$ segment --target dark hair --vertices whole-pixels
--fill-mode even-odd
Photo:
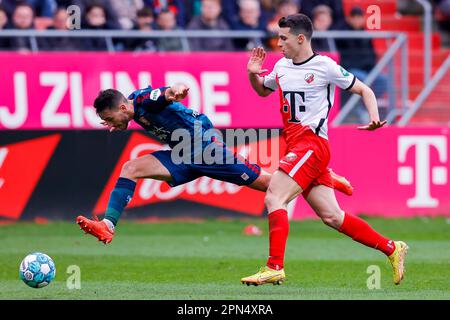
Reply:
[[[139,17],[152,17],[153,19],[154,15],[152,9],[148,7],[143,7],[143,8],[137,11],[136,16]]]
[[[363,11],[360,7],[356,6],[352,8],[349,15],[352,17],[357,16],[364,16],[364,12]]]
[[[127,100],[123,94],[117,90],[113,89],[108,89],[106,90],[100,91],[97,97],[94,102],[94,107],[96,110],[97,115],[106,109],[116,109],[121,102],[126,102]]]
[[[303,14],[299,13],[298,14],[294,14],[286,17],[282,17],[278,22],[278,26],[281,28],[290,28],[290,33],[297,35],[302,34],[309,40],[311,39],[313,32],[313,26],[312,22],[309,17]]]
[[[173,11],[168,8],[166,8],[162,9],[159,13],[158,16],[163,13],[175,13]]]

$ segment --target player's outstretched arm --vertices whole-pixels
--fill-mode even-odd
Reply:
[[[174,101],[178,102],[184,99],[188,94],[189,88],[183,84],[175,84],[166,89],[165,92],[165,96],[166,100],[171,102]]]
[[[247,70],[249,78],[251,84],[253,89],[257,92],[259,96],[263,96],[264,97],[269,95],[272,91],[264,87],[263,82],[263,78],[260,77],[260,73],[261,74],[268,71],[267,69],[261,69],[266,56],[266,51],[261,47],[253,48],[247,65]]]
[[[350,92],[355,93],[361,95],[364,103],[369,113],[370,119],[371,122],[367,125],[358,127],[358,129],[363,130],[367,130],[371,131],[380,128],[385,125],[387,121],[380,121],[376,97],[374,93],[371,88],[370,88],[365,84],[360,81],[361,80],[356,79],[356,82],[350,90]]]

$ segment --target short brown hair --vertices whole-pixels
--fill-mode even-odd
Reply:
[[[116,109],[119,105],[120,103],[124,102],[128,101],[127,100],[123,94],[119,91],[115,89],[109,89],[101,91],[100,91],[97,97],[94,102],[94,108],[96,109],[96,113],[98,114],[107,109]]]
[[[312,22],[309,17],[303,14],[299,13],[298,14],[290,15],[286,17],[282,17],[279,21],[278,24],[280,28],[290,28],[290,33],[297,35],[302,34],[309,40],[311,39],[313,32],[313,26]]]

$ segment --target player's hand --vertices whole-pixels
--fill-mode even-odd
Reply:
[[[186,86],[182,84],[178,84],[171,86],[168,90],[167,89],[165,94],[167,102],[168,101],[178,101],[176,102],[183,100],[188,94],[189,88]]]
[[[107,129],[111,132],[118,130],[116,127],[112,126],[111,126],[105,121],[100,122],[100,124],[109,128]]]
[[[259,75],[263,73],[269,71],[266,69],[262,69],[262,66],[266,56],[266,54],[265,50],[261,47],[257,47],[252,49],[250,58],[248,62],[247,69],[248,72],[252,74],[257,74]]]
[[[379,120],[377,121],[372,121],[369,125],[357,127],[360,130],[365,130],[372,131],[382,127],[388,122],[385,120],[381,122]]]

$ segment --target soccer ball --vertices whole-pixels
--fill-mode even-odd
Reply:
[[[26,256],[22,261],[19,268],[19,275],[22,280],[29,286],[35,288],[41,288],[46,286],[54,279],[56,272],[55,264],[51,258],[47,255],[39,252],[35,252]]]

